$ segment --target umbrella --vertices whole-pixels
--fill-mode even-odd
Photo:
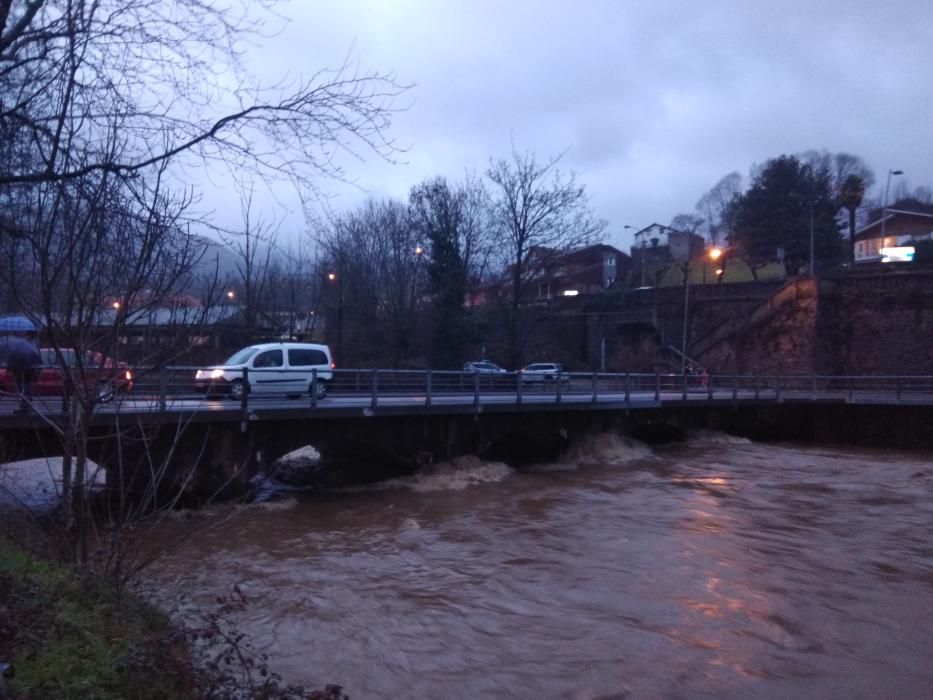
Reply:
[[[37,332],[37,327],[30,319],[22,315],[10,315],[8,316],[0,316],[0,332]]]
[[[22,338],[14,336],[0,336],[0,364],[8,364],[11,355],[19,355],[22,357],[33,357],[33,355],[38,355],[38,350],[28,341]]]

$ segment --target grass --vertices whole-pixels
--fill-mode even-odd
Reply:
[[[130,595],[113,589],[103,583],[74,574],[67,567],[35,558],[0,536],[0,661],[13,663],[16,675],[11,684],[13,693],[32,700],[50,699],[137,700],[198,696],[198,678],[183,637],[175,633],[164,615]]]
[[[766,281],[783,280],[786,276],[784,267],[781,263],[773,262],[759,268],[753,273],[751,267],[743,260],[736,258],[732,258],[725,263],[725,274],[721,284],[729,284],[755,281],[756,276],[758,281]],[[691,263],[690,274],[690,285],[705,284],[717,284],[716,270],[718,265],[706,260],[699,260]],[[683,273],[680,265],[675,263],[649,271],[653,275],[657,272],[661,274],[657,286],[662,287],[683,285]],[[652,275],[648,279],[655,279]]]

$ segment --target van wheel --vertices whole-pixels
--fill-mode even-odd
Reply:
[[[243,381],[240,379],[236,379],[231,382],[229,389],[231,399],[239,401],[242,400],[244,389]],[[249,391],[247,386],[246,393]]]
[[[328,388],[326,382],[322,380],[318,380],[312,384],[314,385],[309,386],[309,395],[313,393],[316,399],[320,400],[326,397]]]

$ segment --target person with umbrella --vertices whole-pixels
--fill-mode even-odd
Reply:
[[[10,336],[0,337],[0,359],[4,362],[12,375],[20,397],[20,404],[16,412],[23,413],[27,411],[32,399],[32,385],[36,375],[36,367],[42,364],[41,356],[35,339],[36,335],[36,328],[29,320],[22,317],[0,318],[0,330],[14,330],[24,333],[25,337]]]

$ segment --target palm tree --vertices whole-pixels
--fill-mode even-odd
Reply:
[[[855,239],[856,211],[863,201],[866,187],[864,178],[857,174],[849,174],[842,183],[838,195],[838,204],[848,210],[849,216],[850,258],[850,263],[855,264]]]

